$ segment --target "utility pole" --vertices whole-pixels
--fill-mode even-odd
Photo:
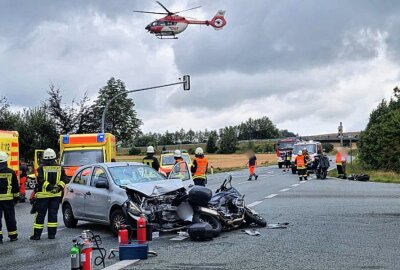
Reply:
[[[154,89],[167,87],[182,84],[185,91],[190,90],[190,76],[188,75],[184,75],[183,77],[183,81],[167,84],[156,86],[139,89],[125,91],[118,94],[111,98],[106,105],[102,115],[102,120],[101,127],[102,133],[105,133],[105,128],[106,114],[111,103],[117,99],[121,95],[130,93],[137,92],[145,91]]]
[[[342,148],[343,146],[343,126],[341,121],[340,124],[338,127],[338,136],[340,139],[340,144]]]

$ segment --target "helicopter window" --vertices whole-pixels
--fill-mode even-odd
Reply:
[[[164,26],[165,24],[165,22],[161,21],[159,21],[158,24],[160,26]]]
[[[156,21],[152,23],[151,26],[156,26],[157,25],[157,21]]]
[[[171,26],[176,25],[176,22],[169,21],[167,22],[166,23],[167,26]]]

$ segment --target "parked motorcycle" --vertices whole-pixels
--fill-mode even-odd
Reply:
[[[320,156],[316,156],[314,162],[314,169],[317,179],[326,179],[328,171],[330,165],[329,162],[329,158],[324,155],[318,155]]]
[[[245,225],[255,224],[262,227],[267,227],[267,221],[262,217],[254,210],[247,207],[244,199],[245,195],[241,195],[239,191],[232,186],[232,176],[229,176],[228,179],[225,179],[220,188],[216,190],[215,195],[211,199],[208,204],[211,209],[217,211],[219,214],[219,220],[222,224],[223,230],[228,230],[238,228]]]
[[[209,223],[212,228],[212,233],[214,237],[219,236],[221,229],[221,224],[219,221],[219,213],[215,210],[207,208],[207,202],[211,199],[212,193],[209,189],[202,187],[193,187],[188,194],[181,180],[168,180],[159,182],[154,186],[148,189],[142,185],[130,186],[125,187],[129,199],[125,204],[123,208],[126,216],[130,217],[132,222],[137,221],[141,214],[145,214],[149,224],[153,225],[153,229],[164,232],[169,232],[181,230],[194,223],[203,222]]]

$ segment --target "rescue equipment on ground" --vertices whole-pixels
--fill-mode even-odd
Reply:
[[[73,245],[70,250],[71,264],[71,270],[93,270],[93,261],[95,266],[101,265],[105,267],[106,250],[104,248],[100,247],[102,243],[101,237],[99,235],[95,235],[89,230],[84,230],[81,234],[77,239],[73,240]],[[99,251],[100,255],[92,259],[92,255],[93,251]],[[79,265],[79,268],[76,266]],[[78,254],[78,256],[75,255]]]
[[[129,233],[125,225],[121,225],[118,233],[118,237],[119,245],[124,245],[129,244]]]
[[[146,232],[147,222],[146,217],[142,214],[137,221],[137,238],[138,244],[142,244],[146,243]]]

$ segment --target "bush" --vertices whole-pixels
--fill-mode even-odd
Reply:
[[[129,154],[130,155],[140,155],[141,153],[141,152],[140,148],[132,147],[131,149],[130,147]]]
[[[325,152],[328,153],[332,152],[334,149],[334,145],[331,143],[323,143],[322,146],[324,150],[325,148]]]
[[[211,132],[211,133],[208,138],[206,146],[206,152],[209,153],[216,153],[218,149],[217,144],[217,136],[216,132]]]
[[[190,148],[187,150],[190,155],[194,155],[195,153],[195,149],[194,148]]]
[[[263,148],[264,148],[264,152],[269,153],[274,152],[275,150],[273,144],[265,144]]]

